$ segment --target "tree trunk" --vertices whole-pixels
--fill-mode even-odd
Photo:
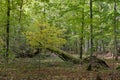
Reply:
[[[60,48],[53,48],[49,47],[51,48],[46,48],[57,55],[63,60],[69,62],[73,62],[71,63],[77,64],[81,61],[80,60],[74,57],[68,53],[64,51],[59,49]]]
[[[90,0],[90,22],[91,20],[90,27],[90,39],[91,49],[90,56],[92,56],[93,52],[93,26],[92,21],[93,17],[92,10],[92,0]]]
[[[116,30],[117,26],[117,19],[116,21],[117,16],[116,11],[117,13],[116,7],[116,5],[117,7],[116,2],[114,2],[114,50],[115,58],[116,62],[118,59],[117,46],[117,34]]]
[[[108,69],[109,67],[106,63],[106,62],[102,60],[97,58],[98,57],[92,56],[88,57],[82,60],[81,60],[78,58],[76,58],[71,55],[69,55],[69,53],[63,51],[58,48],[50,48],[52,47],[48,48],[47,49],[53,52],[57,55],[58,55],[58,58],[59,56],[62,60],[73,63],[73,64],[77,64],[82,63],[80,64],[86,65],[86,64],[89,66],[86,66],[87,71],[88,70],[95,70],[104,69]]]
[[[21,0],[20,7],[20,9],[19,16],[20,14],[19,19],[19,23],[21,23],[22,13],[23,4],[23,0]]]
[[[82,11],[82,27],[81,32],[80,45],[80,59],[82,59],[83,51],[83,34],[84,30],[83,32],[84,28],[84,8],[83,6]],[[84,6],[85,2],[85,0],[84,0],[83,5]]]
[[[6,31],[6,52],[5,57],[7,62],[8,62],[9,50],[9,33],[10,21],[10,0],[7,0],[7,18]]]

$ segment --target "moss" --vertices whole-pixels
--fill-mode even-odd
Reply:
[[[106,62],[102,60],[97,58],[98,57],[93,56],[89,56],[91,57],[88,57],[82,60],[84,61],[82,61],[83,65],[86,65],[87,63],[86,69],[89,71],[93,71],[91,70],[96,71],[100,69],[109,69],[109,67]]]
[[[60,48],[46,48],[49,50],[54,53],[64,61],[71,62],[75,64],[79,64],[80,60],[75,57],[64,51],[59,49]]]

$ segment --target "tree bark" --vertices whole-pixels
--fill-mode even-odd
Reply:
[[[71,62],[75,64],[79,64],[80,60],[74,57],[68,53],[64,51],[59,49],[60,48],[53,48],[49,47],[51,48],[47,48],[48,50],[54,53],[59,56],[62,60],[69,62]]]
[[[9,50],[9,33],[10,21],[10,0],[7,0],[7,18],[6,31],[6,55],[5,53],[6,60],[8,63]]]
[[[19,16],[20,14],[19,19],[19,23],[21,23],[22,13],[23,1],[24,0],[21,0],[20,7],[20,9]]]
[[[90,22],[91,20],[90,27],[90,39],[91,49],[90,56],[92,56],[93,52],[93,26],[92,21],[93,17],[92,10],[92,0],[90,0]]]
[[[84,8],[83,6],[82,11],[82,27],[81,32],[80,45],[80,59],[82,59],[83,51],[83,34],[84,30],[83,32],[84,28]],[[83,5],[84,6],[85,2],[85,0],[84,0]]]
[[[71,55],[69,55],[69,53],[63,51],[58,48],[50,48],[52,47],[48,48],[47,49],[53,52],[57,55],[58,55],[58,58],[59,56],[62,60],[73,63],[74,64],[80,64],[81,62],[82,65],[86,65],[86,64],[89,66],[86,66],[88,71],[88,69],[91,70],[95,70],[98,69],[96,70],[103,69],[108,69],[109,67],[106,63],[106,62],[102,60],[97,58],[98,57],[92,56],[88,57],[82,60],[81,60],[78,58],[74,57]]]
[[[116,5],[117,7],[116,2],[114,2],[114,50],[115,58],[116,62],[118,59],[117,46],[117,31],[116,33],[117,25],[117,18],[116,20],[117,16],[116,12],[117,14]]]

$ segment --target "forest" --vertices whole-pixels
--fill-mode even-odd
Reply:
[[[0,80],[120,80],[120,26],[119,28],[120,22],[120,0],[0,0],[0,58]]]

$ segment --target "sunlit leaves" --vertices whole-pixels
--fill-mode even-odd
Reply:
[[[28,41],[31,46],[46,48],[54,46],[57,47],[59,47],[66,43],[66,41],[63,37],[65,36],[63,36],[64,30],[54,27],[51,27],[44,24],[43,25],[41,24],[37,25],[39,26],[34,26],[34,28],[38,29],[35,31],[28,31],[23,34],[25,34]]]
[[[85,38],[89,39],[89,33],[91,21],[89,15],[90,15],[89,11],[89,0],[23,0],[22,10],[21,15],[22,16],[21,20],[21,24],[19,24],[20,12],[20,7],[22,0],[11,0],[11,15],[10,19],[11,31],[10,33],[15,33],[16,36],[18,36],[18,33],[20,29],[20,27],[26,27],[24,28],[28,31],[24,34],[26,34],[26,37],[29,41],[29,43],[35,46],[37,46],[40,44],[48,46],[47,45],[53,46],[52,45],[56,46],[64,44],[64,39],[62,38],[64,33],[63,29],[67,29],[67,31],[65,34],[72,42],[69,43],[72,43],[75,39],[76,38],[78,38],[82,36],[85,36]],[[113,23],[114,13],[113,9],[114,5],[114,1],[116,1],[118,5],[117,6],[117,11],[116,13],[118,21],[118,25],[119,25],[120,5],[119,5],[120,0],[93,0],[93,18],[92,22],[94,27],[94,39],[98,40],[99,39],[105,39],[107,37],[109,37],[108,41],[110,41],[112,36],[112,31]],[[1,0],[0,5],[1,5],[0,10],[0,36],[3,36],[3,31],[5,30],[2,28],[6,26],[6,2],[5,0]],[[82,30],[81,26],[83,21],[83,12],[84,14],[84,34],[81,34]],[[36,21],[42,21],[39,23],[33,23]],[[117,32],[119,33],[120,28],[119,26]],[[41,22],[43,23],[45,22],[45,24],[40,24]],[[53,26],[57,26],[57,29],[56,27],[50,27]],[[12,34],[10,35],[14,36],[14,34]],[[83,9],[84,7],[84,11],[82,11]],[[49,25],[47,24],[46,23],[49,23]],[[58,28],[59,26],[61,29]],[[37,43],[40,42],[39,44]]]

